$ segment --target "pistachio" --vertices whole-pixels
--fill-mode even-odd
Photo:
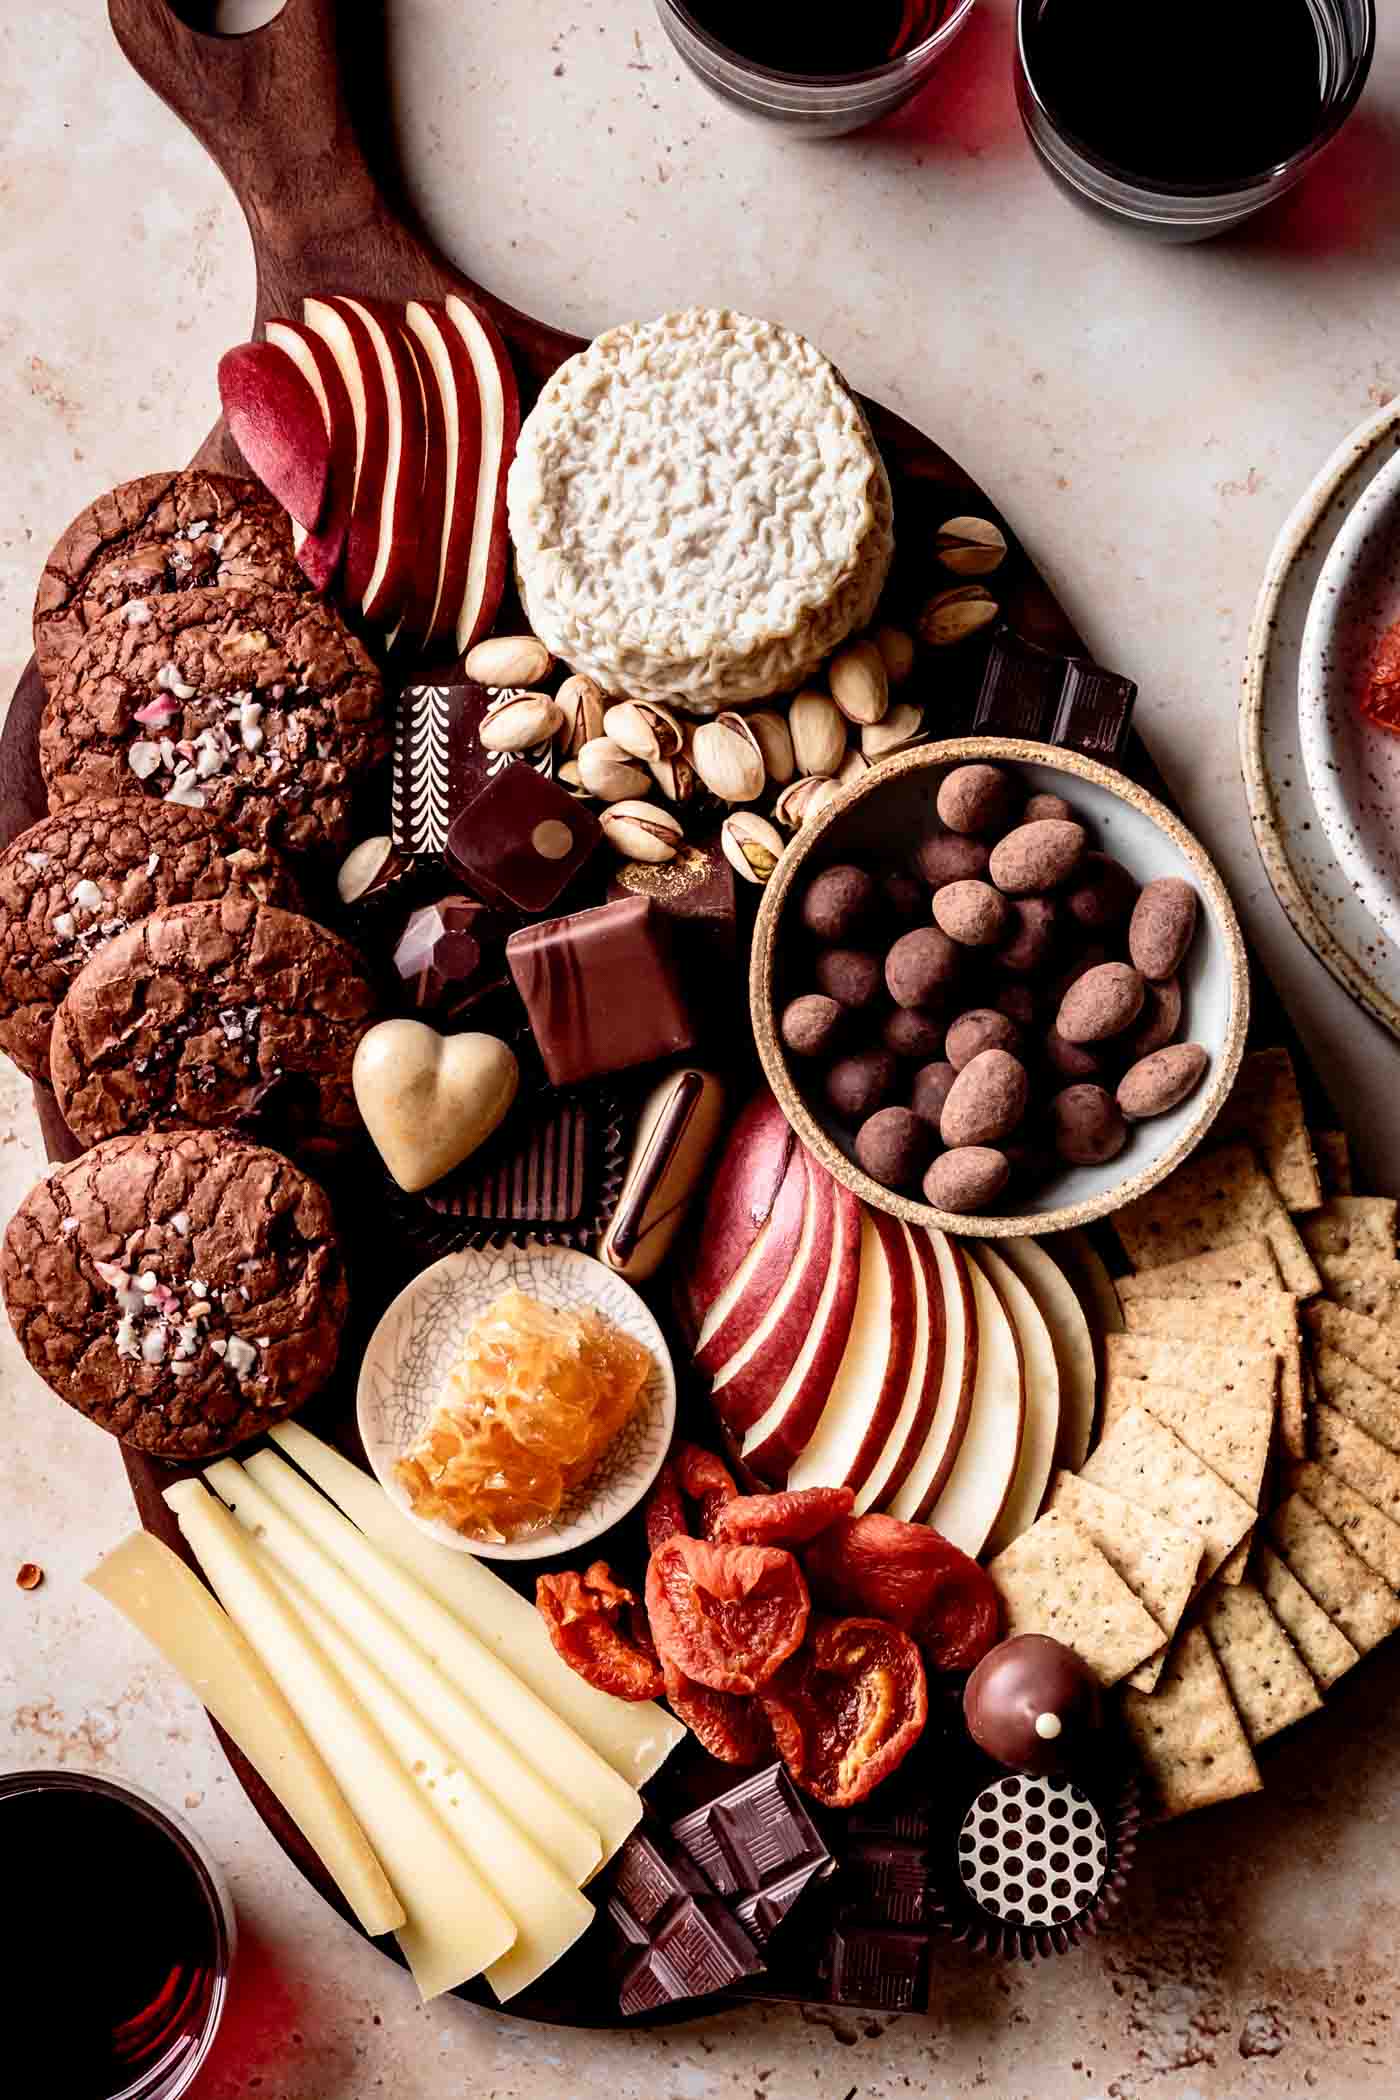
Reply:
[[[533,636],[528,634],[519,636],[499,636],[479,642],[466,655],[463,668],[468,678],[490,688],[525,687],[537,684],[547,676],[553,667],[553,659],[548,649]]]
[[[762,793],[767,776],[762,749],[744,718],[728,710],[701,724],[694,733],[690,755],[695,770],[706,787],[722,801],[742,803],[754,800]]]
[[[862,726],[882,720],[889,703],[888,680],[883,660],[877,647],[872,641],[860,641],[842,648],[832,658],[828,667],[828,682],[833,700],[847,721]]]
[[[789,830],[795,831],[836,797],[840,790],[835,781],[817,776],[800,775],[778,795],[774,807],[774,813],[780,824]]]
[[[900,702],[892,706],[881,722],[863,727],[861,734],[861,750],[871,764],[908,748],[920,741],[925,732],[923,711],[910,702]]]
[[[581,781],[588,793],[608,803],[649,795],[651,778],[644,766],[634,760],[608,737],[598,737],[587,742],[578,753],[577,762]]]
[[[791,735],[787,722],[781,713],[772,709],[760,709],[746,716],[749,728],[757,740],[763,754],[768,780],[780,788],[792,780],[796,765]]]
[[[631,861],[658,864],[671,861],[685,838],[680,821],[671,810],[635,800],[625,800],[613,804],[601,814],[600,823],[605,837],[616,852]]]
[[[1007,541],[1000,529],[991,521],[971,516],[959,516],[945,522],[935,536],[935,550],[944,567],[961,576],[980,576],[992,573],[1000,566],[1007,553]]]
[[[604,735],[605,696],[594,680],[583,674],[573,674],[562,683],[555,697],[562,719],[560,742],[566,757],[575,758],[584,744]]]
[[[653,761],[648,769],[661,793],[671,803],[682,805],[692,800],[697,793],[699,782],[693,765],[684,751],[678,751],[674,756]]]
[[[682,733],[678,720],[665,709],[653,703],[627,700],[610,707],[604,717],[603,732],[625,751],[647,763],[670,757],[681,749]]]
[[[932,597],[925,605],[919,617],[919,632],[925,641],[935,647],[954,646],[981,632],[998,617],[997,602],[981,585],[971,584],[945,590]]]
[[[846,748],[846,727],[841,713],[828,695],[816,689],[804,689],[795,696],[789,708],[788,722],[799,772],[810,775],[827,776],[834,774],[841,764]]]
[[[724,855],[736,872],[751,883],[762,885],[769,880],[786,848],[786,843],[774,825],[750,810],[736,811],[726,818],[721,828],[721,844]]]
[[[861,779],[870,769],[870,762],[858,745],[851,745],[837,772],[832,778],[834,785],[840,788],[844,788]]]
[[[477,734],[484,749],[500,753],[525,751],[551,739],[563,722],[559,709],[548,695],[536,691],[509,691],[493,703],[482,720]]]
[[[886,625],[875,630],[872,638],[882,658],[889,684],[894,687],[901,684],[912,674],[915,652],[913,639],[901,629]]]
[[[388,835],[377,835],[363,840],[346,855],[337,873],[337,890],[342,902],[350,905],[387,886],[406,871],[406,864],[397,853],[392,840]]]
[[[586,795],[577,761],[573,759],[568,759],[558,765],[555,778],[570,793],[578,797]]]

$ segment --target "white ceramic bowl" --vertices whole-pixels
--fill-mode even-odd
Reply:
[[[967,1237],[1011,1237],[1077,1227],[1114,1210],[1164,1179],[1199,1143],[1229,1094],[1243,1051],[1249,1008],[1248,968],[1240,928],[1222,880],[1202,846],[1165,806],[1119,772],[1057,747],[1003,738],[969,737],[918,748],[875,767],[798,833],[767,886],[755,930],[750,981],[751,1014],[767,1078],[800,1138],[837,1179],[876,1209]],[[952,1214],[875,1182],[854,1162],[853,1130],[834,1121],[801,1060],[790,1059],[778,1033],[775,1014],[785,999],[811,987],[788,974],[785,919],[793,893],[822,867],[849,858],[896,861],[938,824],[934,801],[944,773],[971,760],[1006,764],[1020,775],[1028,793],[1060,793],[1088,829],[1092,845],[1123,862],[1141,885],[1163,876],[1180,876],[1195,886],[1201,907],[1198,929],[1181,974],[1184,1003],[1179,1039],[1199,1042],[1211,1059],[1198,1088],[1173,1111],[1131,1127],[1126,1146],[1116,1159],[1097,1167],[1063,1167],[1015,1213]]]
[[[1307,779],[1325,833],[1344,874],[1360,900],[1390,940],[1400,945],[1400,737],[1364,720],[1359,709],[1379,638],[1400,616],[1400,457],[1399,453],[1376,476],[1342,526],[1318,578],[1303,634],[1298,683],[1299,737]]]
[[[631,1286],[599,1262],[579,1251],[532,1243],[449,1254],[419,1274],[387,1308],[366,1349],[357,1388],[357,1416],[361,1438],[375,1477],[398,1509],[438,1542],[491,1559],[525,1561],[576,1551],[627,1515],[652,1486],[671,1441],[676,1411],[676,1380],[666,1342],[650,1310]],[[445,1523],[417,1517],[394,1473],[394,1463],[424,1428],[472,1322],[506,1291],[515,1288],[550,1306],[595,1309],[649,1350],[654,1364],[637,1409],[578,1490],[566,1499],[554,1523],[511,1544],[468,1539]]]

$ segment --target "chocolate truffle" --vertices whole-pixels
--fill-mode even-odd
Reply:
[[[876,888],[870,874],[855,865],[841,864],[825,870],[814,878],[803,896],[801,909],[802,921],[807,930],[825,942],[848,942],[870,914],[876,898]]]
[[[1042,1774],[1063,1770],[1092,1752],[1103,1715],[1097,1679],[1074,1651],[1050,1637],[1027,1633],[1002,1642],[974,1668],[964,1691],[964,1714],[972,1739],[990,1758],[1011,1769]]]

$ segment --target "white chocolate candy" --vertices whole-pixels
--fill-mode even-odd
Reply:
[[[356,1049],[352,1077],[356,1101],[371,1137],[399,1187],[410,1192],[425,1188],[465,1160],[496,1130],[514,1101],[519,1075],[515,1056],[506,1044],[488,1035],[471,1033],[445,1038],[421,1021],[391,1018],[369,1029]]]

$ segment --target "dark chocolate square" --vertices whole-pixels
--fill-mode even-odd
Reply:
[[[454,818],[446,837],[446,858],[479,897],[533,916],[552,910],[567,887],[577,877],[602,838],[599,821],[583,803],[529,765],[518,760],[501,769]]]
[[[926,2009],[929,1983],[929,1938],[923,1933],[886,1930],[841,1924],[832,1934],[828,1951],[827,1993],[831,2004],[854,2005],[889,2012],[922,2011]]]
[[[622,899],[573,915],[520,929],[507,941],[506,960],[527,1013],[548,1077],[558,1087],[642,1065],[693,1048],[696,1035],[662,920],[647,899]]]

